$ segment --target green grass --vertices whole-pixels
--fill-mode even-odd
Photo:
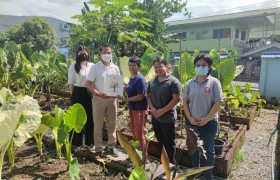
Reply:
[[[245,157],[244,152],[240,149],[238,149],[236,153],[234,158],[234,162],[238,165],[242,163],[244,161]]]

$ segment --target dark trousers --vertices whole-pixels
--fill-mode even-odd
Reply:
[[[80,133],[76,133],[74,132],[72,144],[76,146],[80,146],[83,145],[83,135],[85,135],[85,145],[89,145],[88,146],[92,145],[94,140],[93,137],[94,126],[92,112],[92,102],[91,97],[87,90],[87,88],[83,87],[78,87],[74,86],[73,92],[71,98],[71,104],[80,103],[84,108],[87,114],[87,120],[82,132]]]
[[[212,120],[203,126],[196,126],[197,130],[199,131],[199,135],[200,137],[203,141],[203,146],[206,152],[206,156],[207,158],[202,166],[214,166],[215,152],[214,144],[217,131],[218,123],[217,121],[213,120]],[[192,163],[193,167],[200,167],[200,154],[198,150],[192,155]],[[194,126],[190,124],[189,120],[186,120],[186,125],[192,127]],[[213,169],[209,169],[211,170],[207,170],[207,173],[212,173]]]
[[[175,143],[175,123],[163,123],[159,122],[153,118],[152,119],[152,124],[155,135],[159,143],[160,147],[160,153],[162,150],[162,146],[164,145],[166,151],[169,159],[170,163],[174,163],[175,161],[176,146]]]

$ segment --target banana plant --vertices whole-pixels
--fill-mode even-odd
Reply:
[[[8,150],[8,154],[10,166],[10,169],[13,170],[16,151],[28,138],[32,137],[33,132],[35,131],[38,126],[40,122],[41,117],[40,108],[36,100],[29,96],[14,96],[11,91],[3,87],[0,91],[0,104],[3,104],[0,108],[0,125],[1,129],[0,134],[0,148],[1,152],[0,165],[0,171],[2,170],[3,160],[5,152]],[[1,173],[0,178],[1,180]]]
[[[38,63],[39,67],[40,68],[37,68],[38,75],[41,79],[41,83],[46,91],[47,95],[47,100],[50,101],[50,94],[52,89],[57,90],[63,88],[67,86],[67,79],[68,67],[69,65],[64,55],[60,54],[55,54],[57,53],[50,51],[45,52],[47,53],[40,52],[40,53],[36,52],[32,54],[31,59],[32,57],[32,63]]]
[[[24,77],[24,73],[22,71],[23,66],[23,62],[20,55],[20,49],[16,43],[12,41],[9,42],[6,42],[3,48],[4,49],[0,48],[0,67],[1,65],[0,74],[0,82],[2,87],[11,88],[9,87],[14,86],[17,84],[18,80]]]
[[[152,164],[146,168],[144,168],[141,162],[141,160],[138,154],[135,149],[123,136],[120,132],[121,131],[117,131],[117,136],[121,146],[123,147],[128,155],[134,166],[134,168],[129,177],[129,180],[148,180],[146,179],[152,180],[156,178],[162,174],[165,173],[166,177],[167,180],[171,180],[171,173],[172,175],[171,168],[172,164],[169,163],[169,160],[166,152],[164,147],[162,147],[161,158],[161,163],[163,164]],[[175,180],[182,179],[191,175],[193,175],[207,170],[213,168],[213,166],[206,166],[208,167],[191,168],[175,177]]]

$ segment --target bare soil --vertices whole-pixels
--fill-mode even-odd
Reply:
[[[17,151],[15,163],[15,168],[13,172],[9,172],[8,163],[4,164],[2,178],[12,180],[49,180],[47,179],[56,180],[63,180],[70,179],[67,169],[67,161],[64,157],[59,159],[56,156],[55,148],[53,148],[46,146],[43,149],[43,155],[39,157],[36,144],[34,140],[30,139]],[[129,178],[124,174],[111,169],[104,168],[102,165],[96,164],[84,158],[78,158],[80,170],[80,178],[83,180],[120,180],[124,180]],[[7,163],[7,156],[5,161]]]

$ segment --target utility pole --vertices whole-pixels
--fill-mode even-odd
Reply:
[[[220,60],[221,62],[220,57],[220,29],[218,29],[218,78],[220,81]]]
[[[182,38],[179,39],[180,53],[180,81],[182,84]],[[181,137],[183,133],[183,126],[184,128],[183,123],[183,108],[181,103],[180,108],[180,114],[181,128]]]

